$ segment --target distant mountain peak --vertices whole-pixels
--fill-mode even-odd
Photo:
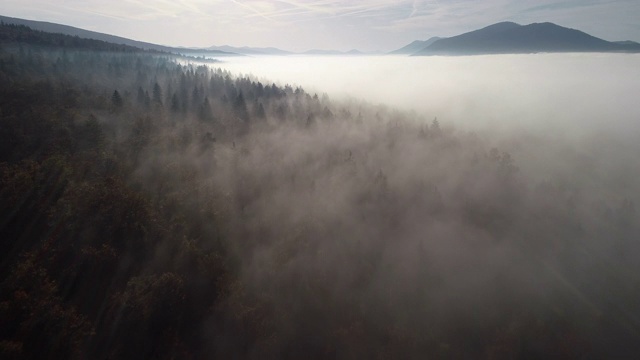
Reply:
[[[246,55],[288,55],[293,53],[288,51],[283,50],[273,47],[251,47],[247,46],[237,47],[226,45],[221,46],[211,46],[206,48],[210,50],[223,51],[241,54]]]
[[[479,30],[486,29],[504,29],[518,27],[523,26],[519,24],[514,22],[508,21],[503,21],[505,22],[500,22],[490,25],[487,26]]]
[[[548,52],[640,52],[640,47],[633,44],[610,42],[595,37],[575,29],[566,28],[550,22],[534,23],[523,26],[513,22],[500,22],[480,29],[455,36],[439,40],[417,52],[413,55],[467,55],[490,54],[525,53]]]

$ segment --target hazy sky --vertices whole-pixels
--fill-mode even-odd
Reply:
[[[564,26],[578,29],[607,40],[640,40],[640,0],[480,0],[274,0],[155,0],[2,0],[1,15],[58,23],[164,45],[205,47],[213,45],[254,46],[273,46],[287,50],[300,51],[314,48],[348,50],[355,48],[366,51],[389,51],[401,47],[414,40],[425,40],[432,36],[452,36],[501,21],[513,21],[524,24],[549,21]]]

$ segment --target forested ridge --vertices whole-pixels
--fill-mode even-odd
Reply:
[[[631,357],[640,351],[639,219],[633,201],[637,195],[614,190],[585,192],[581,185],[548,179],[528,179],[519,170],[517,160],[476,134],[451,129],[437,120],[357,101],[334,101],[294,86],[270,84],[164,54],[37,32],[21,27],[0,24],[0,355],[6,359],[274,358],[574,358]]]

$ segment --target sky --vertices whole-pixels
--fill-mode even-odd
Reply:
[[[569,0],[563,1],[535,0],[273,0],[56,0],[2,0],[0,15],[58,23],[148,42],[172,46],[205,47],[216,45],[263,47],[274,47],[291,51],[318,49],[376,51],[392,51],[416,40],[426,40],[433,36],[446,37],[477,29],[501,21],[512,21],[522,24],[549,21],[565,27],[575,28],[606,40],[631,40],[640,42],[640,0]]]

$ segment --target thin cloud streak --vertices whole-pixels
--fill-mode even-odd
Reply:
[[[251,11],[252,12],[256,15],[266,20],[278,23],[278,21],[272,18],[267,14],[261,12],[250,5],[244,3],[239,1],[234,0],[230,0],[231,2]]]
[[[565,26],[579,29],[608,40],[640,40],[640,28],[637,23],[640,12],[640,3],[636,0],[598,0],[574,1],[530,0],[488,0],[480,2],[469,0],[372,0],[339,1],[335,0],[218,0],[208,1],[202,0],[152,1],[130,0],[111,2],[100,0],[77,1],[5,0],[3,4],[3,15],[59,23],[166,45],[209,47],[213,43],[240,46],[271,46],[297,51],[320,47],[347,50],[354,48],[366,51],[375,50],[391,51],[417,39],[423,40],[431,36],[451,36],[502,21],[514,21],[522,24],[549,21]]]

